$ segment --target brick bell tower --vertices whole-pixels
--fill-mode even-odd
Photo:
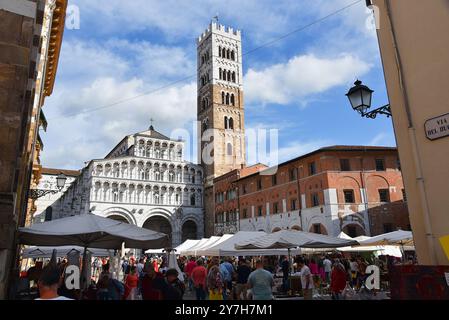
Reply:
[[[212,22],[207,30],[197,39],[197,93],[198,98],[197,105],[198,135],[198,158],[204,169],[204,180],[205,233],[207,237],[214,234],[215,215],[214,210],[214,196],[213,179],[235,169],[240,168],[245,165],[244,109],[243,100],[243,81],[241,31]]]

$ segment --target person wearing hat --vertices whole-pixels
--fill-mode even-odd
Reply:
[[[165,277],[165,283],[161,291],[162,291],[163,299],[166,300],[182,300],[183,295],[185,290],[185,287],[183,283],[178,278],[179,274],[177,270],[173,268],[166,270]]]

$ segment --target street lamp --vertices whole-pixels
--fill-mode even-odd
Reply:
[[[361,81],[357,80],[352,88],[351,87],[346,95],[351,103],[352,108],[356,111],[363,117],[375,119],[378,114],[383,114],[389,117],[392,115],[391,112],[390,105],[388,104],[374,110],[368,111],[371,107],[372,93],[375,92],[365,85],[363,85]]]
[[[30,198],[35,200],[44,196],[48,194],[55,194],[59,192],[64,188],[67,178],[63,173],[61,173],[57,176],[56,181],[56,185],[58,189],[59,190],[52,190],[34,189],[30,189],[29,195],[29,199]]]

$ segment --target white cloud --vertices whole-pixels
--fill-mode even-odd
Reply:
[[[253,69],[249,69],[245,77],[245,86],[246,98],[249,103],[270,103],[285,104],[293,102],[299,103],[302,98],[321,93],[336,86],[345,85],[356,77],[366,73],[370,70],[370,65],[356,57],[348,54],[342,55],[332,59],[326,58],[320,58],[312,54],[296,56],[285,63],[276,64],[259,71]]]

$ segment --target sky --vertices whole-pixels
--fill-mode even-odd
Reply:
[[[229,0],[225,1],[205,0],[136,0],[132,1],[112,0],[71,0],[68,4],[79,11],[79,30],[66,27],[53,94],[47,98],[43,109],[48,121],[48,132],[41,132],[44,148],[41,157],[42,166],[65,169],[79,169],[92,159],[101,159],[126,135],[147,130],[152,117],[155,129],[169,136],[175,130],[183,129],[192,133],[196,114],[196,39],[208,26],[214,16],[218,15],[220,23],[242,31],[245,113],[245,129],[278,129],[278,161],[285,161],[324,146],[337,145],[369,145],[396,146],[391,119],[380,116],[374,120],[362,118],[351,109],[345,94],[357,78],[374,90],[373,108],[388,103],[380,55],[373,20],[363,0]],[[186,141],[186,158],[196,163],[196,146]],[[258,162],[257,157],[251,157],[251,162]]]

